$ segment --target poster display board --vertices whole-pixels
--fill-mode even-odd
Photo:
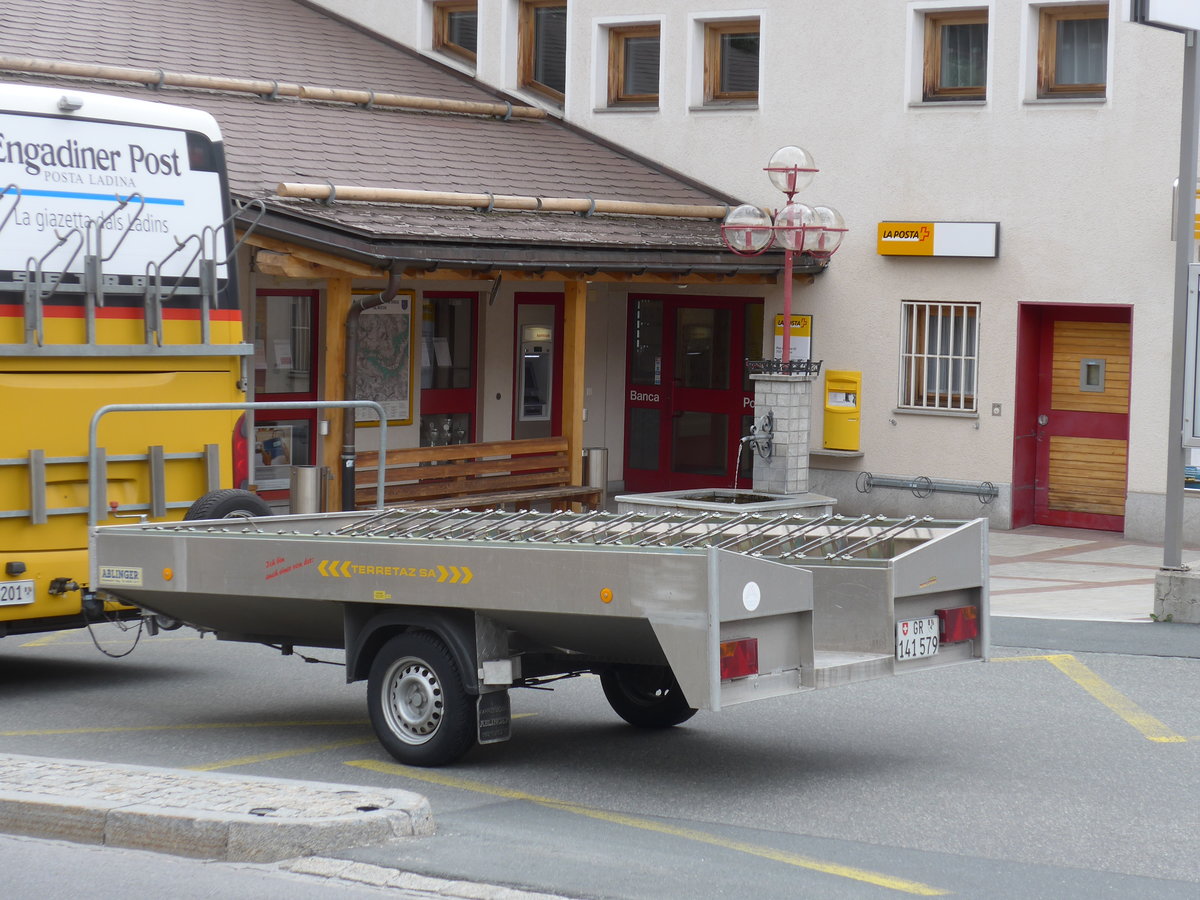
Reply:
[[[414,294],[410,291],[399,293],[395,299],[385,304],[363,312],[358,321],[355,399],[376,401],[383,407],[389,425],[407,425],[413,422],[413,406],[412,389],[414,370],[412,341]],[[376,426],[378,419],[373,411],[364,409],[358,411],[356,425],[361,426]],[[376,292],[359,292],[355,294],[372,295]]]

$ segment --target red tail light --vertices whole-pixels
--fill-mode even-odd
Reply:
[[[940,622],[940,642],[947,644],[965,641],[977,638],[979,631],[978,612],[975,606],[966,606],[962,607],[934,610]]]
[[[232,452],[233,488],[245,488],[249,480],[249,442],[246,433],[245,416],[241,415],[238,419],[232,434]]]
[[[722,681],[758,674],[758,650],[756,638],[739,639],[720,643],[720,677]]]

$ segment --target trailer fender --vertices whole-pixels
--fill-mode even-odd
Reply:
[[[344,617],[347,683],[367,679],[376,653],[392,636],[405,631],[427,631],[437,636],[454,656],[467,691],[472,694],[479,694],[478,665],[476,655],[475,614],[470,610],[415,607],[383,607],[346,603]]]

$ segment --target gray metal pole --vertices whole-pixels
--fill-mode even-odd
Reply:
[[[1163,569],[1180,569],[1182,561],[1182,540],[1185,458],[1186,451],[1182,442],[1189,265],[1191,261],[1195,226],[1195,195],[1197,179],[1198,135],[1200,123],[1200,68],[1197,64],[1197,31],[1185,33],[1184,69],[1180,143],[1180,158],[1175,230],[1176,240],[1171,380],[1164,532]]]

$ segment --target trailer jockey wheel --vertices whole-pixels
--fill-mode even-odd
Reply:
[[[400,762],[416,766],[440,766],[456,761],[476,743],[476,700],[467,691],[454,658],[439,638],[427,632],[406,632],[393,637],[380,649],[372,663],[368,683],[368,707],[373,728],[385,749]]]
[[[224,489],[208,493],[196,500],[189,508],[184,516],[184,520],[194,520],[259,517],[272,515],[271,508],[261,497],[248,491],[237,489]]]
[[[670,668],[665,666],[617,666],[600,673],[601,684],[606,698],[615,712],[628,723],[641,728],[665,728],[677,725],[691,718],[697,710],[689,706]]]

